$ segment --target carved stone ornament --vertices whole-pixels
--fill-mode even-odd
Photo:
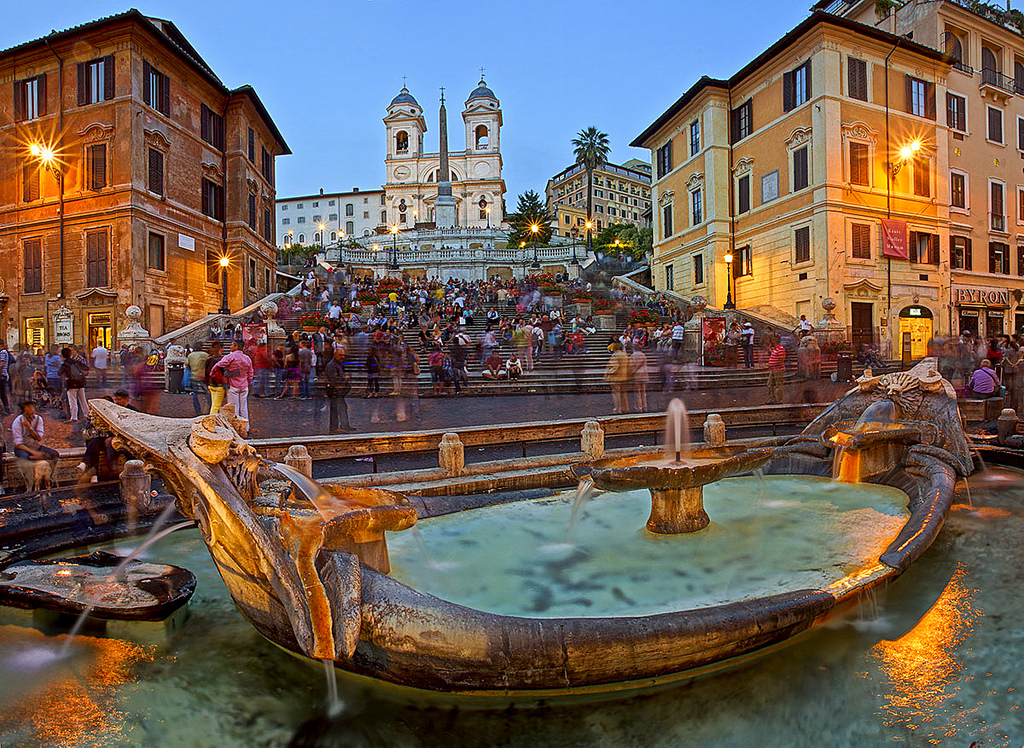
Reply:
[[[754,159],[751,157],[743,157],[734,165],[733,174],[736,177],[740,177],[751,172],[753,168]]]
[[[812,133],[812,127],[796,127],[785,142],[787,147],[791,149],[802,145],[810,141]]]
[[[285,336],[285,331],[275,319],[279,311],[278,305],[272,301],[266,301],[258,308],[266,321],[268,338],[281,337]]]
[[[698,172],[691,175],[686,184],[688,190],[694,190],[703,186],[704,182],[704,174],[699,172]]]
[[[259,192],[259,186],[255,179],[247,178],[246,181],[248,192],[258,194]]]
[[[162,130],[154,129],[144,129],[144,138],[147,145],[154,147],[160,150],[166,151],[170,149],[171,143],[168,137]]]
[[[956,393],[951,384],[943,378],[936,368],[937,363],[935,358],[926,358],[907,372],[895,372],[880,376],[874,376],[869,368],[862,376],[856,380],[860,392],[868,393],[876,400],[888,399],[893,402],[901,419],[908,419],[917,414],[925,394],[935,394],[942,393],[955,401]]]
[[[876,144],[878,133],[870,128],[867,124],[858,121],[850,123],[844,123],[841,125],[842,135],[844,140],[851,138],[868,142],[871,144]]]
[[[663,206],[667,204],[673,200],[674,196],[674,190],[663,190],[659,196],[659,205]]]
[[[214,180],[222,182],[223,180],[223,173],[219,164],[208,162],[203,162],[201,165],[202,170],[207,177],[212,177]]]
[[[88,143],[93,143],[110,139],[113,136],[115,128],[111,125],[105,123],[93,122],[80,129],[78,133],[83,142]]]
[[[141,326],[142,309],[136,305],[130,305],[125,311],[125,315],[128,319],[128,323],[122,327],[118,334],[118,338],[119,342],[127,342],[129,343],[146,341],[150,339],[149,331]]]

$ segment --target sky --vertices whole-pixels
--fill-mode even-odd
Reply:
[[[479,79],[481,66],[504,111],[501,144],[509,210],[513,209],[517,195],[530,188],[542,193],[549,178],[573,162],[571,138],[590,124],[609,134],[613,163],[637,157],[650,161],[650,153],[627,145],[702,75],[727,78],[806,17],[812,0],[739,1],[643,0],[616,3],[611,0],[475,0],[338,0],[318,3],[272,0],[136,0],[134,6],[144,13],[172,20],[227,86],[253,85],[294,153],[276,160],[278,197],[329,191],[379,188],[384,178],[384,116],[403,79],[426,112],[426,150],[436,151],[439,87],[444,85],[449,103],[449,148],[465,148],[459,112]],[[130,8],[132,0],[33,0],[0,0],[0,49]]]

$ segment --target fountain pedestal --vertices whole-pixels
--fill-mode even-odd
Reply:
[[[645,526],[649,532],[657,534],[676,534],[698,532],[709,525],[710,519],[703,506],[703,485],[690,488],[666,489],[650,488],[652,500],[651,514]]]

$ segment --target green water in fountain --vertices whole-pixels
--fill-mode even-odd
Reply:
[[[1019,748],[1024,742],[1024,644],[1018,622],[1024,619],[1019,573],[1024,566],[1024,474],[993,466],[987,483],[972,481],[976,508],[970,510],[962,493],[934,546],[878,598],[877,610],[867,605],[784,648],[743,667],[647,695],[588,704],[551,705],[542,709],[458,710],[395,703],[380,689],[343,676],[339,684],[344,710],[334,721],[324,717],[325,687],[321,664],[292,657],[260,637],[233,605],[197,531],[185,530],[156,542],[146,559],[185,566],[197,574],[198,586],[187,617],[174,637],[154,637],[151,624],[126,624],[129,637],[102,639],[83,633],[75,660],[41,669],[39,651],[57,652],[67,635],[46,636],[22,623],[0,626],[0,744],[24,746],[215,746],[219,748],[287,746],[547,746],[706,746],[710,748],[860,748],[891,745],[907,748],[965,748],[975,741],[986,748]]]
[[[771,594],[826,586],[876,561],[907,520],[906,494],[885,486],[837,483],[829,479],[802,476],[767,476],[763,483],[755,477],[732,478],[704,486],[704,503],[713,523],[700,532],[676,535],[655,535],[644,530],[651,502],[648,490],[597,494],[584,505],[573,532],[571,544],[566,541],[573,500],[569,492],[552,499],[513,503],[424,520],[417,524],[428,554],[407,533],[388,536],[392,576],[416,589],[467,606],[499,614],[550,617],[644,615],[702,607]]]

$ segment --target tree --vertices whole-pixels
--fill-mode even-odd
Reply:
[[[506,218],[512,229],[508,243],[508,247],[518,247],[522,241],[531,246],[534,242],[535,236],[531,227],[535,225],[539,228],[536,233],[536,242],[541,245],[547,245],[553,233],[551,225],[553,218],[537,191],[530,190],[519,195],[516,210]]]
[[[587,183],[587,219],[592,225],[593,219],[593,171],[606,161],[611,150],[607,134],[600,131],[593,125],[580,131],[571,143],[574,147],[576,162],[583,165],[586,169]],[[592,249],[592,232],[588,231],[587,235],[588,249]]]
[[[595,240],[595,249],[606,254],[620,254],[624,256],[632,256],[634,260],[641,261],[651,251],[653,235],[651,228],[639,229],[631,224],[610,224],[600,231]],[[615,244],[616,239],[619,243]]]

